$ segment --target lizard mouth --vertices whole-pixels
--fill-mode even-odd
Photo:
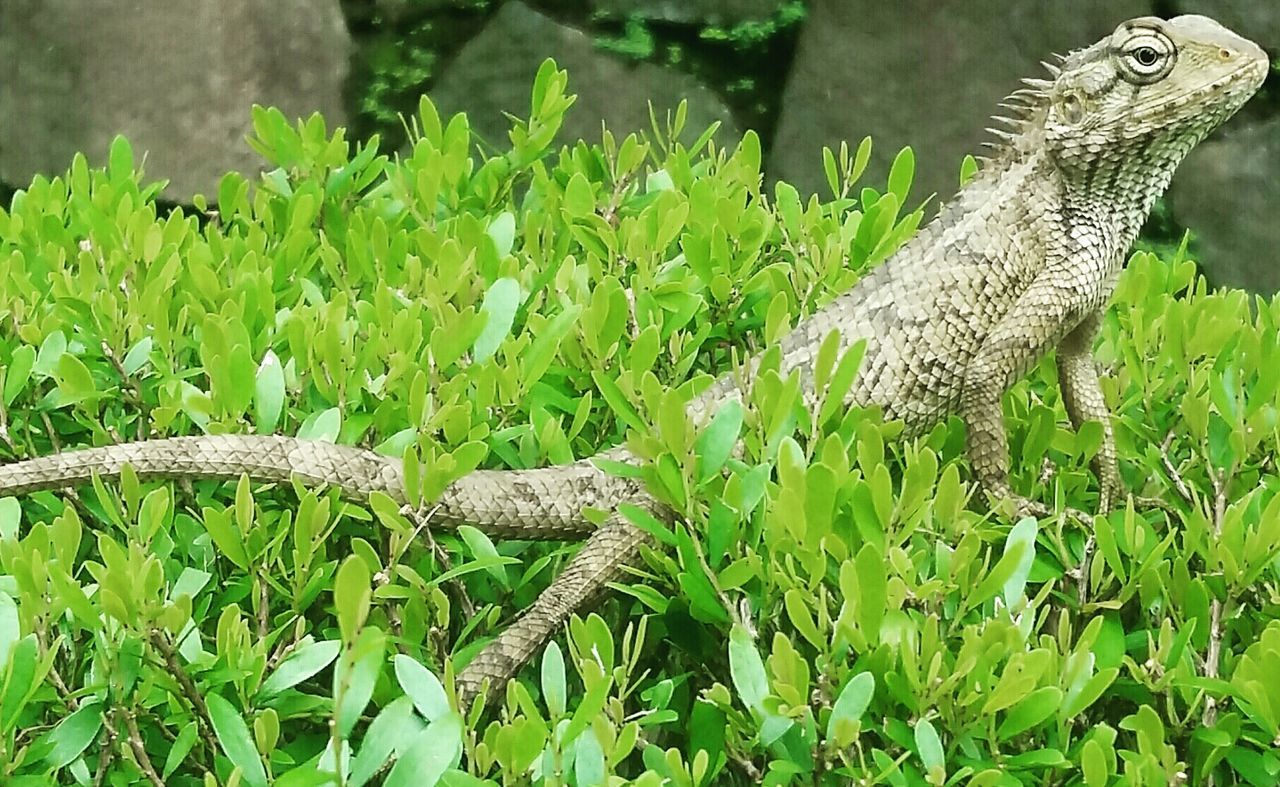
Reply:
[[[1139,106],[1135,114],[1137,119],[1146,119],[1166,113],[1171,109],[1183,107],[1207,94],[1247,86],[1247,89],[1238,91],[1242,100],[1233,109],[1237,108],[1260,87],[1266,76],[1269,64],[1265,57],[1247,62],[1217,79],[1209,81],[1173,99]]]

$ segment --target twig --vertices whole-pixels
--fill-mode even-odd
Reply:
[[[257,617],[258,631],[259,640],[266,641],[269,631],[269,595],[267,591],[268,583],[263,573],[260,568],[256,571],[259,588],[259,605]]]
[[[399,512],[416,525],[412,538],[406,540],[405,547],[420,535],[425,539],[444,572],[450,571],[452,567],[447,552],[434,538],[429,522],[440,506],[436,506],[424,515],[406,505]],[[459,598],[459,604],[466,619],[473,619],[476,615],[476,607],[461,581],[455,578],[445,582]],[[393,568],[403,553],[402,549],[390,560],[384,573],[389,581]]]
[[[99,738],[100,742],[99,754],[93,783],[95,787],[103,785],[108,774],[108,769],[114,757],[117,735],[112,723],[103,724],[102,732]]]
[[[161,654],[170,673],[177,681],[184,695],[191,704],[196,715],[197,725],[210,752],[216,753],[220,750],[213,732],[207,705],[188,674],[178,661],[175,651],[164,632],[159,629],[154,629],[150,640]]]
[[[1204,667],[1205,678],[1214,679],[1218,678],[1221,653],[1223,603],[1215,598],[1210,603],[1210,625],[1208,650]],[[1227,503],[1226,498],[1226,489],[1237,468],[1235,461],[1225,473],[1219,474],[1209,462],[1208,469],[1214,492],[1213,515],[1212,529],[1215,539],[1220,538]],[[1215,726],[1217,719],[1217,701],[1211,696],[1207,696],[1203,720],[1206,727]]]
[[[164,787],[164,781],[156,771],[146,751],[133,713],[123,709],[119,712],[123,717],[129,733],[129,743],[135,759],[145,775],[155,787]]]
[[[1193,497],[1180,471],[1173,464],[1169,452],[1175,434],[1171,430],[1160,446],[1161,461],[1166,471],[1174,483],[1175,488],[1183,499],[1189,503],[1194,503]]]

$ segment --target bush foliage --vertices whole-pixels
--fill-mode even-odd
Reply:
[[[685,146],[678,115],[647,136],[548,149],[571,99],[564,74],[548,63],[537,76],[529,118],[514,125],[509,151],[484,159],[475,152],[464,115],[442,120],[423,99],[410,151],[395,161],[312,118],[293,126],[274,110],[256,110],[253,144],[273,168],[254,183],[230,173],[212,203],[160,216],[127,142],[118,139],[103,170],[77,157],[64,178],[36,180],[0,212],[0,454],[11,460],[77,446],[180,433],[275,432],[362,445],[402,457],[426,500],[475,466],[525,468],[585,456],[625,440],[646,460],[648,485],[683,516],[606,604],[575,619],[488,711],[458,712],[451,675],[547,584],[575,546],[492,541],[475,529],[419,533],[385,497],[351,505],[330,491],[205,481],[96,483],[75,492],[0,499],[0,780],[6,784],[656,784],[1125,785],[1275,783],[1280,769],[1280,481],[1277,476],[1280,303],[1207,290],[1186,259],[1133,255],[1099,344],[1128,486],[1169,501],[1170,512],[1127,507],[1084,524],[1063,518],[1009,522],[974,496],[955,418],[910,442],[876,415],[838,406],[859,357],[819,353],[820,402],[811,411],[768,361],[744,407],[727,407],[698,435],[684,421],[683,401],[849,286],[910,236],[923,214],[906,206],[913,158],[904,150],[881,190],[860,185],[870,145],[824,155],[833,197],[803,201],[785,182],[764,194],[756,136],[720,148],[709,131]],[[1089,509],[1097,497],[1088,462],[1100,444],[1100,428],[1068,429],[1049,360],[1006,398],[1017,487],[1055,504]],[[1086,576],[1075,573],[1090,529],[1098,546]]]

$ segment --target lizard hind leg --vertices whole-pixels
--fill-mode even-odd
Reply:
[[[570,615],[592,601],[612,581],[621,576],[624,567],[638,558],[641,545],[652,545],[652,536],[631,524],[620,512],[616,511],[587,540],[565,569],[519,618],[492,640],[457,674],[456,683],[460,702],[466,707],[483,694],[484,702],[493,702],[506,684],[566,621]],[[627,500],[660,516],[664,515],[663,508],[645,495]]]

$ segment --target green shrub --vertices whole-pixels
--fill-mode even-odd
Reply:
[[[911,234],[923,214],[905,210],[913,157],[901,153],[883,191],[859,186],[870,144],[825,157],[834,198],[802,200],[786,183],[762,194],[758,140],[672,144],[673,131],[548,150],[568,105],[565,75],[547,63],[537,77],[529,120],[515,126],[507,153],[477,158],[464,116],[443,121],[424,99],[410,152],[396,162],[328,131],[317,116],[292,128],[275,110],[256,110],[254,146],[275,167],[256,183],[228,174],[213,204],[160,216],[125,141],[117,140],[104,170],[76,158],[65,178],[35,180],[0,215],[0,454],[14,459],[76,446],[175,433],[278,432],[360,445],[404,457],[428,496],[475,466],[523,468],[585,456],[625,439],[648,460],[650,487],[685,515],[608,603],[576,620],[508,689],[496,712],[457,714],[450,675],[546,585],[574,547],[492,542],[473,528],[423,537],[382,497],[354,506],[325,491],[208,482],[95,484],[72,493],[0,499],[0,782],[9,783],[308,784],[821,784],[1274,784],[1280,723],[1280,500],[1276,466],[1280,302],[1206,290],[1187,260],[1133,256],[1099,343],[1128,485],[1170,501],[1178,514],[1123,509],[1091,522],[1099,546],[1082,590],[1077,567],[1087,529],[1072,521],[1004,521],[973,501],[955,418],[909,443],[875,415],[837,406],[858,357],[819,353],[820,405],[806,411],[796,385],[766,364],[745,407],[726,407],[702,434],[690,433],[681,408],[693,392],[848,287]],[[1068,430],[1048,361],[1006,398],[1017,486],[1046,500],[1088,509],[1097,494],[1087,467],[1101,433]]]

